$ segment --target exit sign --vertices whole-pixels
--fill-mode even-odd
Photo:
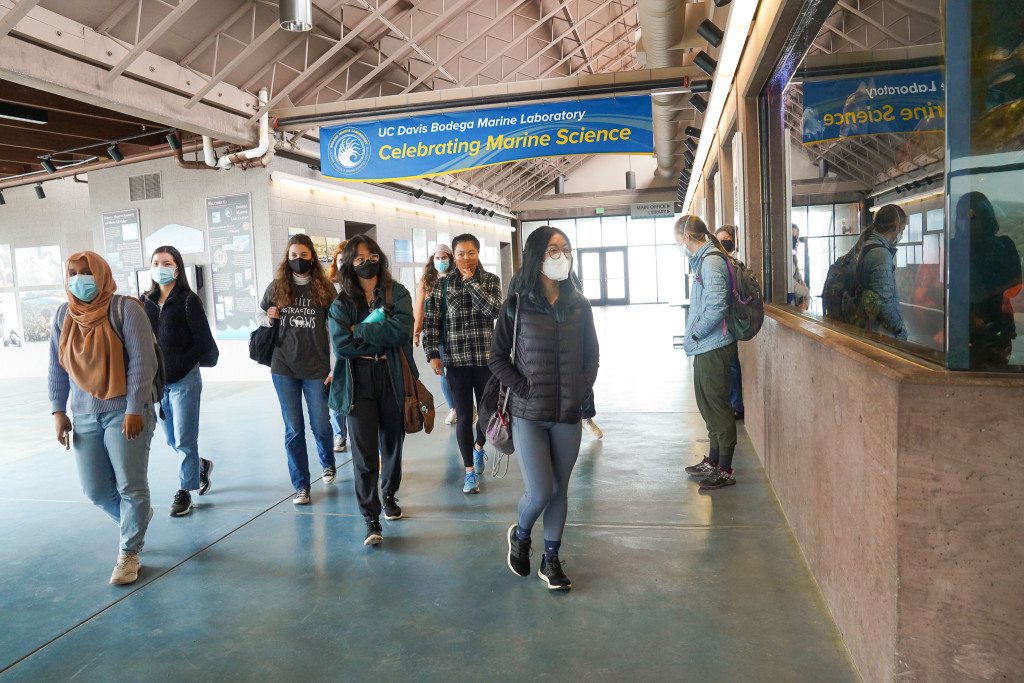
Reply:
[[[595,209],[595,213],[599,215],[603,214],[605,210],[604,209],[604,208],[599,207]]]

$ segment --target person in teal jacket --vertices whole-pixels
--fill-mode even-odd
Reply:
[[[340,291],[329,312],[332,342],[336,359],[328,405],[347,421],[352,455],[356,496],[367,527],[364,545],[378,545],[384,540],[379,519],[382,509],[387,520],[398,520],[404,515],[395,498],[402,479],[402,453],[405,434],[403,406],[405,397],[399,353],[404,353],[414,375],[418,376],[412,353],[413,318],[411,297],[407,289],[391,277],[386,256],[374,240],[363,235],[350,239],[343,253],[338,276]],[[378,481],[383,495],[383,506],[378,495]]]
[[[684,344],[686,355],[694,357],[693,372],[695,394],[699,410],[706,423],[710,444],[709,455],[698,464],[685,468],[687,473],[702,480],[701,489],[715,489],[735,484],[736,480],[731,465],[737,438],[735,416],[730,399],[731,367],[738,345],[726,325],[731,286],[731,277],[725,258],[726,250],[717,237],[710,233],[702,220],[696,216],[688,215],[679,219],[675,226],[676,241],[688,256],[693,280]]]

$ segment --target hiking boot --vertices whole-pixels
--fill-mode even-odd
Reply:
[[[446,425],[453,425],[457,423],[457,414],[455,409],[451,409],[446,417],[444,421]]]
[[[531,540],[529,537],[521,541],[516,534],[517,525],[515,522],[509,529],[508,534],[508,567],[517,575],[523,577],[528,576],[530,571],[530,560]]]
[[[476,494],[480,492],[479,485],[479,475],[474,471],[466,472],[464,483],[463,492],[469,494]]]
[[[334,444],[333,448],[334,452],[343,452],[347,450],[348,446],[347,441],[347,437],[343,436],[339,436],[334,440]]]
[[[603,437],[603,432],[594,422],[591,418],[582,419],[582,426],[590,435],[596,439],[601,440]]]
[[[477,450],[474,446],[473,453],[474,470],[478,475],[484,473],[486,468],[486,459],[487,455],[483,448]]]
[[[192,511],[192,500],[189,492],[185,490],[178,490],[174,496],[173,502],[170,508],[170,516],[175,517],[179,517],[187,515]]]
[[[373,521],[368,520],[366,523],[367,530],[364,542],[364,546],[369,546],[378,545],[383,542],[382,528],[379,522],[375,520]]]
[[[699,478],[709,477],[718,471],[716,467],[710,464],[710,462],[706,456],[701,462],[695,465],[686,467],[685,472],[691,476]]]
[[[198,491],[199,496],[204,495],[209,491],[211,485],[211,477],[213,466],[212,461],[200,458],[200,487]]]
[[[395,520],[403,518],[403,511],[397,503],[397,500],[394,495],[385,495],[383,505],[386,520]]]
[[[141,567],[141,563],[137,554],[119,554],[114,569],[110,578],[109,583],[113,585],[119,585],[130,584],[136,581]]]
[[[310,493],[309,489],[298,489],[295,493],[293,500],[293,504],[298,505],[306,505],[310,504]]]
[[[716,469],[715,473],[702,481],[699,485],[701,489],[717,489],[736,484],[736,479],[731,469],[729,470]]]
[[[335,480],[336,476],[336,466],[331,466],[323,469],[323,482],[327,485],[333,484]]]
[[[564,563],[559,560],[557,555],[553,555],[549,558],[544,555],[537,575],[545,582],[550,590],[569,590],[571,587],[571,582],[561,569]]]

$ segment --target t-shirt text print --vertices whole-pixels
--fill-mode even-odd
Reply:
[[[314,308],[311,297],[298,297],[293,305],[281,308],[281,312],[282,316],[287,319],[287,325],[294,328],[315,329],[319,326],[317,318],[322,316],[322,309]]]

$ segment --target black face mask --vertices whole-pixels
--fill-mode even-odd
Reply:
[[[363,279],[371,279],[377,276],[379,272],[380,264],[379,262],[367,261],[362,264],[354,267],[356,274]]]
[[[733,240],[726,239],[721,241],[723,246],[726,251],[731,253],[733,250],[735,245]]]
[[[310,272],[313,267],[313,259],[294,258],[289,260],[289,267],[295,274],[304,275]]]

